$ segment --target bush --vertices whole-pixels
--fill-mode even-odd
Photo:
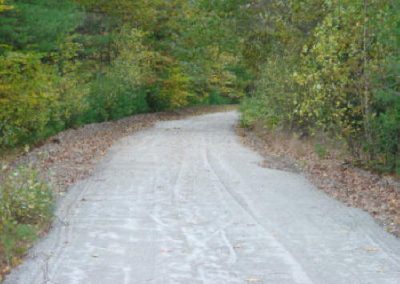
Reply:
[[[373,144],[364,143],[366,153],[371,153],[374,159],[370,161],[372,167],[381,171],[394,172],[400,176],[400,97],[394,94],[383,93],[375,98],[374,109],[376,111],[376,115],[371,119],[371,132]]]
[[[259,100],[258,98],[252,97],[251,98],[247,98],[243,100],[240,106],[240,111],[241,115],[240,119],[240,123],[242,127],[250,128],[258,121],[262,120],[265,115],[262,105]]]
[[[220,94],[216,91],[211,91],[208,98],[208,104],[211,105],[221,105],[230,104],[234,104],[239,102],[239,99],[237,98],[231,98]]]
[[[133,114],[146,112],[148,109],[145,91],[139,88],[135,89],[114,77],[110,74],[105,75],[99,75],[97,79],[91,84],[91,92],[86,99],[89,106],[87,112],[83,113],[80,119],[83,123],[99,122],[104,121],[119,119]]]
[[[147,97],[148,104],[153,111],[169,110],[182,107],[187,106],[191,100],[193,96],[189,88],[189,84],[190,78],[178,67],[164,67],[161,72],[160,77],[157,83],[153,86],[149,87],[149,93]]]
[[[86,85],[82,83],[76,71],[79,66],[74,60],[81,46],[68,39],[64,44],[60,45],[59,51],[50,57],[45,57],[41,54],[34,52],[8,52],[0,56],[0,148],[9,148],[23,144],[30,144],[44,139],[70,126],[74,119],[87,109],[83,99],[88,92]],[[53,64],[42,63],[49,59],[54,60]]]
[[[42,64],[38,54],[30,53],[25,54],[13,52],[0,57],[0,146],[12,146],[18,144],[22,141],[31,142],[41,138],[48,122],[56,105],[56,90],[54,84],[50,83],[55,79],[54,70]]]
[[[84,123],[98,122],[119,119],[133,114],[145,112],[149,110],[148,104],[146,101],[146,83],[152,75],[150,64],[153,58],[157,55],[148,49],[143,43],[145,33],[128,25],[124,25],[118,33],[116,33],[113,44],[116,54],[109,66],[96,74],[90,83],[90,94],[86,97],[86,101],[89,107],[86,112],[83,112],[80,121]]]
[[[10,263],[15,256],[19,256],[25,253],[30,243],[51,219],[53,207],[53,196],[49,187],[40,179],[35,171],[30,168],[20,168],[4,178],[0,187],[0,250],[5,253],[0,255],[0,261]]]

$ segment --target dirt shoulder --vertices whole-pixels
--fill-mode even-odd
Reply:
[[[305,174],[310,181],[317,187],[333,197],[349,206],[359,208],[369,213],[380,224],[389,232],[400,238],[400,182],[391,176],[384,176],[369,172],[352,166],[340,152],[330,149],[321,149],[319,155],[314,143],[294,138],[288,135],[276,133],[270,133],[260,127],[256,127],[250,130],[238,127],[237,132],[243,143],[249,146],[260,153],[265,159],[261,166],[289,171],[301,172]]]

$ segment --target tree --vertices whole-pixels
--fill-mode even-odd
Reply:
[[[11,46],[15,50],[33,50],[43,52],[47,52],[56,50],[59,43],[72,31],[80,24],[82,16],[77,7],[68,1],[56,0],[36,0],[32,1],[24,0],[11,2],[13,9],[9,9],[5,11],[0,19],[0,38],[2,43]]]

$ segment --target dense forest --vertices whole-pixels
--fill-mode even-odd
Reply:
[[[0,0],[0,144],[3,149],[37,142],[64,129],[88,123],[119,119],[137,113],[173,109],[190,105],[234,103],[241,101],[242,124],[249,127],[257,123],[271,129],[282,129],[296,132],[303,136],[312,136],[320,132],[346,142],[352,154],[365,165],[389,172],[400,172],[400,94],[399,85],[400,3],[395,0],[258,0],[254,1],[234,0],[163,1],[159,0]]]

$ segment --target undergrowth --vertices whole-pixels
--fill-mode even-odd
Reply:
[[[0,263],[3,271],[0,271],[0,282],[1,280],[1,275],[7,272],[11,267],[16,265],[20,261],[20,257],[24,255],[32,243],[47,227],[51,219],[53,210],[53,196],[50,187],[38,175],[36,171],[29,167],[21,167],[11,172],[7,172],[6,168],[1,169],[3,178],[0,185]]]

